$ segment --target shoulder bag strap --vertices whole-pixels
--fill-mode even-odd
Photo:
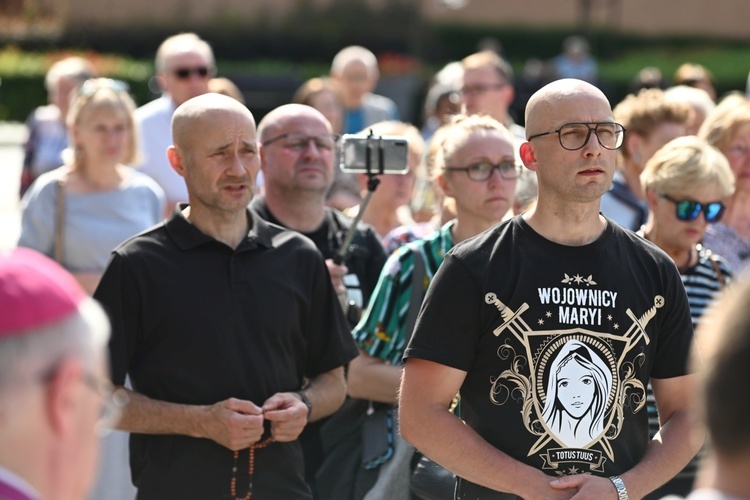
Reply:
[[[412,273],[410,305],[407,316],[406,328],[406,345],[410,340],[412,335],[423,298],[424,293],[423,286],[425,274],[425,270],[424,261],[421,254],[420,247],[411,247],[414,258],[414,268]]]
[[[708,249],[704,247],[700,244],[696,246],[698,252],[703,251],[706,257],[711,264],[715,273],[721,289],[725,288],[726,281],[723,273],[719,264],[718,258]]]
[[[62,265],[63,263],[63,232],[65,203],[65,180],[61,178],[56,181],[56,207],[55,222],[54,255],[55,261]]]

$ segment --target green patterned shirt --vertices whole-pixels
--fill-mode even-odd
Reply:
[[[412,275],[415,267],[414,252],[419,251],[423,259],[425,273],[422,297],[438,268],[442,263],[445,255],[453,246],[451,230],[456,221],[449,221],[440,230],[427,237],[402,246],[389,257],[382,271],[368,306],[362,318],[353,331],[354,338],[360,348],[366,353],[395,365],[401,365],[403,353],[407,345],[406,323],[410,306],[420,308],[422,302],[411,304],[412,290]]]

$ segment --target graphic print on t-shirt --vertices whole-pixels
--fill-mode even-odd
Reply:
[[[484,296],[485,303],[501,312],[502,323],[492,333],[502,341],[496,353],[506,367],[509,360],[511,366],[490,379],[490,401],[496,405],[503,405],[512,400],[522,400],[521,415],[526,430],[536,438],[527,455],[537,455],[542,459],[544,469],[552,470],[558,475],[587,472],[603,472],[605,461],[615,461],[614,451],[610,443],[617,438],[627,417],[626,406],[634,414],[644,409],[646,389],[637,376],[638,369],[645,361],[645,348],[651,341],[645,327],[665,303],[661,295],[654,296],[654,305],[646,311],[625,310],[631,324],[602,326],[613,317],[602,311],[616,306],[618,292],[599,289],[592,276],[586,278],[564,274],[559,287],[538,287],[540,315],[537,325],[543,328],[544,318],[556,319],[562,327],[550,330],[533,330],[522,316],[532,307],[526,301],[513,311],[491,292]],[[608,328],[615,331],[624,329],[624,333],[607,333]],[[577,325],[567,330],[561,325]],[[594,330],[600,325],[603,331]]]

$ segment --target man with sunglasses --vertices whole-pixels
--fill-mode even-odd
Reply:
[[[333,284],[345,309],[350,328],[355,326],[377,283],[386,255],[377,235],[371,227],[364,224],[355,232],[343,263],[338,266],[332,260],[343,244],[353,221],[340,212],[325,205],[325,197],[333,179],[336,139],[332,134],[330,123],[320,112],[306,105],[290,104],[281,106],[270,112],[261,120],[258,130],[261,164],[265,186],[265,197],[252,200],[251,209],[267,221],[299,232],[311,239],[326,260]],[[377,470],[365,471],[351,455],[359,450],[346,448],[348,443],[361,441],[361,420],[367,408],[367,401],[349,399],[341,410],[321,425],[320,433],[327,437],[321,438],[316,427],[307,429],[301,438],[306,457],[307,479],[320,499],[352,498],[351,494],[336,496],[333,492],[351,491],[357,474],[367,484],[372,485],[377,477]],[[323,449],[323,441],[336,444],[335,449]]]
[[[117,411],[107,377],[106,347],[109,336],[109,323],[101,307],[85,293],[73,277],[54,261],[30,249],[20,248],[7,252],[0,252],[0,498],[4,500],[84,499],[95,477],[100,441],[97,429],[104,431],[116,422]]]
[[[565,79],[548,84],[532,96],[526,108],[527,141],[519,148],[523,164],[538,175],[539,196],[535,208],[451,249],[433,279],[406,355],[400,398],[401,434],[427,455],[457,475],[457,498],[488,499],[539,498],[623,499],[642,497],[674,476],[701,446],[689,408],[693,376],[688,375],[687,357],[693,336],[687,297],[674,264],[661,250],[599,214],[600,199],[612,183],[616,151],[622,144],[624,129],[613,120],[611,107],[601,90],[581,80]],[[653,384],[662,427],[654,441],[649,441],[647,412],[644,405],[648,380]],[[452,398],[460,392],[460,420],[448,411]]]
[[[192,98],[208,92],[208,84],[210,79],[216,72],[213,52],[209,44],[193,33],[183,33],[167,38],[158,48],[155,61],[156,71],[155,80],[162,91],[162,96],[142,106],[135,111],[135,118],[139,131],[140,153],[140,167],[142,171],[153,178],[164,190],[167,198],[166,210],[168,216],[178,202],[187,202],[188,196],[184,181],[172,170],[166,156],[167,149],[172,143],[170,124],[173,113],[178,106]]]

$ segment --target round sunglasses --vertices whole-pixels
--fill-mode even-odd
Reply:
[[[698,202],[687,200],[679,201],[665,194],[660,194],[661,197],[675,204],[676,210],[676,216],[679,220],[686,221],[690,221],[695,220],[703,211],[705,222],[712,223],[719,221],[725,210],[725,205],[721,202],[712,202],[703,204]]]

